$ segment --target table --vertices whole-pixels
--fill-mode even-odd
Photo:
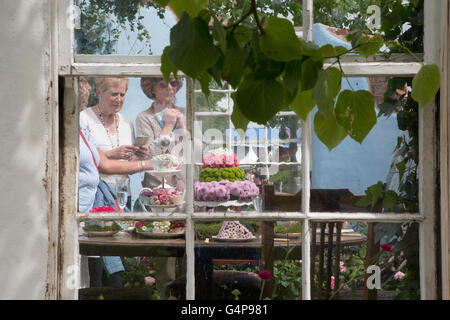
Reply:
[[[154,239],[134,237],[129,236],[127,237],[80,237],[79,242],[80,254],[85,255],[122,256],[145,256],[150,257],[155,256],[178,257],[183,257],[185,253],[185,241],[183,238],[165,239]],[[195,241],[195,255],[196,299],[210,299],[213,291],[213,259],[250,259],[260,253],[262,248],[261,239],[244,242],[220,242],[212,241],[208,243],[204,241]],[[301,260],[301,244],[300,239],[287,239],[275,238],[274,245],[274,260],[280,260],[285,259],[287,249],[295,246],[289,256],[291,260]],[[341,247],[355,246],[363,244],[367,239],[364,235],[356,234],[352,235],[342,234],[341,243]]]

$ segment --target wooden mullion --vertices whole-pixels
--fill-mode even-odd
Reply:
[[[320,237],[319,258],[319,265],[318,278],[318,282],[317,286],[318,290],[317,291],[318,299],[322,299],[323,295],[323,285],[324,265],[324,251],[325,235],[325,231],[326,223],[321,223],[320,226],[321,231],[320,232]]]
[[[325,297],[328,301],[331,295],[331,282],[332,270],[332,266],[333,238],[333,231],[335,223],[331,222],[329,223],[328,224],[328,234],[327,255],[327,262],[326,277],[327,275],[326,284],[326,290]]]
[[[339,281],[340,271],[340,259],[341,239],[342,224],[343,223],[340,222],[336,223],[336,234],[335,253],[334,272],[335,280],[335,284],[334,291],[339,290],[340,280]]]

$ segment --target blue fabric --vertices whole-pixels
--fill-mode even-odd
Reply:
[[[94,205],[93,207],[105,206],[109,206],[113,207],[117,212],[118,210],[115,200],[117,197],[113,189],[104,180],[100,179],[98,185],[96,195],[95,193]]]
[[[154,116],[155,118],[159,124],[161,128],[164,128],[165,122],[164,123],[165,110],[168,108],[166,108],[164,109],[158,113],[157,112]],[[174,131],[177,128],[178,120],[177,121],[174,127]]]
[[[113,190],[104,180],[100,179],[98,186],[96,195],[95,196],[94,207],[105,206],[109,206],[113,207],[118,210],[115,200],[117,197]],[[121,258],[118,256],[102,256],[101,258],[103,261],[105,269],[108,275],[125,270]]]
[[[80,135],[79,140],[80,157],[79,170],[79,184],[78,188],[79,198],[79,212],[87,212],[94,207],[93,206],[98,183],[99,183],[99,172],[93,160],[91,152]],[[80,129],[82,130],[83,134],[87,141],[97,163],[97,166],[100,162],[100,159],[95,142],[93,138],[82,121],[80,121]]]

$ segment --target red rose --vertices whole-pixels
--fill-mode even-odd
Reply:
[[[259,278],[263,280],[273,279],[273,277],[269,271],[267,271],[263,270],[265,271],[260,271],[258,275]]]
[[[393,252],[392,251],[392,249],[390,245],[388,244],[381,244],[380,246],[383,251]]]
[[[90,210],[89,212],[93,213],[100,212],[116,212],[116,211],[113,207],[109,206],[99,206],[101,207],[97,207]]]

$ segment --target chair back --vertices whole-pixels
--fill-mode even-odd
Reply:
[[[341,233],[343,222],[337,222],[326,221],[311,223],[311,256],[310,260],[311,288],[312,299],[330,299],[333,294],[333,290],[337,290],[340,284],[339,282],[341,254]],[[311,189],[310,204],[310,211],[317,212],[335,212],[339,211],[352,212],[361,212],[366,210],[355,205],[361,196],[354,195],[347,189]],[[269,184],[261,185],[261,207],[262,211],[273,211],[284,212],[301,211],[301,191],[293,194],[275,192],[274,185]],[[262,258],[264,262],[265,269],[273,273],[273,249],[274,241],[273,222],[262,222]],[[264,296],[270,297],[273,288],[270,284],[267,289],[265,288]]]

